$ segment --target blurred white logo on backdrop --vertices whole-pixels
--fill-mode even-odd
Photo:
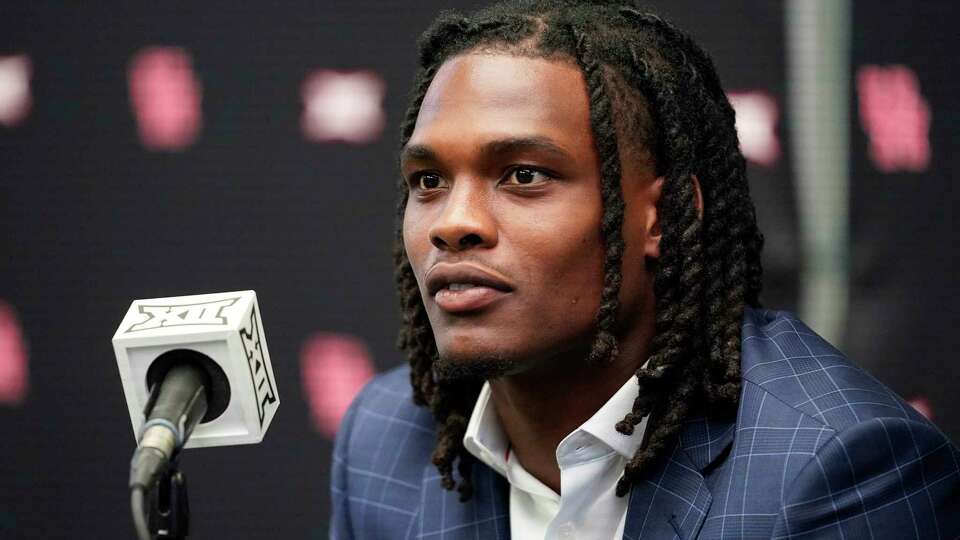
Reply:
[[[385,115],[382,104],[386,85],[378,75],[370,71],[341,72],[330,70],[316,70],[308,75],[301,88],[303,107],[301,126],[304,137],[309,140],[318,142],[341,141],[351,143],[368,143],[378,138],[384,129]]]

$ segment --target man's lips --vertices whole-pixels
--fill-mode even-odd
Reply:
[[[469,263],[438,263],[426,274],[426,283],[429,294],[441,309],[450,313],[455,313],[476,310],[486,306],[514,290],[506,279],[491,270]]]
[[[499,298],[509,293],[484,286],[474,286],[467,289],[459,291],[454,291],[447,289],[442,289],[434,296],[434,300],[438,307],[449,313],[458,313],[478,310],[487,306]]]

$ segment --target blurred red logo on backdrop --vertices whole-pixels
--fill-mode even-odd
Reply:
[[[374,369],[367,348],[359,339],[347,335],[324,333],[316,333],[305,342],[301,352],[301,377],[306,399],[311,410],[314,427],[321,433],[332,438],[336,433],[343,416],[353,399],[362,388],[374,375]]]
[[[28,363],[26,347],[20,325],[13,309],[7,304],[0,300],[0,403],[16,405],[22,402],[26,396],[28,388]]]
[[[30,111],[32,100],[30,89],[30,80],[32,65],[30,58],[25,54],[10,56],[0,56],[0,124],[12,127],[23,121]]]
[[[745,158],[754,163],[768,167],[775,165],[781,156],[781,146],[776,130],[776,126],[779,115],[779,108],[774,97],[761,90],[731,92],[727,94],[736,116],[736,129],[742,152]]]
[[[859,114],[862,125],[869,138],[869,155],[876,168],[884,172],[906,171],[921,172],[928,168],[931,157],[929,134],[931,115],[930,107],[921,93],[918,78],[912,69],[902,65],[880,66],[868,65],[860,68],[857,75],[857,91],[859,99]]]
[[[370,71],[341,72],[330,70],[316,70],[308,75],[301,87],[301,95],[303,102],[303,111],[301,119],[301,128],[305,138],[316,142],[339,141],[354,143],[366,143],[377,139],[382,132],[385,122],[385,115],[382,105],[386,85],[378,75]]]
[[[916,397],[908,401],[909,406],[910,405],[922,415],[932,421],[934,417],[934,411],[931,403],[927,398],[920,396],[922,397]]]
[[[175,47],[152,47],[140,51],[131,60],[128,72],[128,80],[131,106],[137,123],[139,137],[143,146],[150,150],[173,151],[185,149],[196,140],[202,124],[201,105],[202,95],[201,86],[194,74],[190,55],[183,49]]]

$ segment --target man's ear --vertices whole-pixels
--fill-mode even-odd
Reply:
[[[660,255],[660,249],[659,245],[662,233],[657,205],[661,195],[664,181],[664,177],[658,177],[651,184],[649,188],[649,196],[653,204],[648,207],[646,220],[647,240],[644,250],[645,256],[651,258],[658,259]],[[694,174],[691,178],[695,191],[695,203],[697,208],[699,220],[703,220],[704,205],[701,187],[697,177]]]
[[[650,203],[646,210],[645,226],[647,233],[644,248],[644,255],[648,258],[658,259],[660,255],[659,245],[662,234],[659,218],[659,214],[657,206],[662,192],[662,188],[664,181],[664,177],[659,177],[652,181],[648,189],[648,195]]]

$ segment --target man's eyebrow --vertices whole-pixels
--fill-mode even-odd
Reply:
[[[569,153],[549,138],[541,136],[523,136],[521,137],[510,137],[498,139],[484,143],[479,150],[484,158],[524,151],[540,151],[561,159],[573,159]],[[401,152],[399,162],[402,167],[404,163],[412,160],[427,161],[439,161],[437,154],[431,147],[422,144],[406,145]]]
[[[422,144],[406,145],[401,151],[399,157],[399,163],[401,167],[407,162],[412,160],[421,161],[437,161],[436,153],[428,146]]]
[[[482,145],[481,152],[486,157],[514,153],[527,150],[541,151],[559,158],[572,159],[569,153],[549,138],[541,136],[529,136],[525,137],[512,137],[491,141]]]

